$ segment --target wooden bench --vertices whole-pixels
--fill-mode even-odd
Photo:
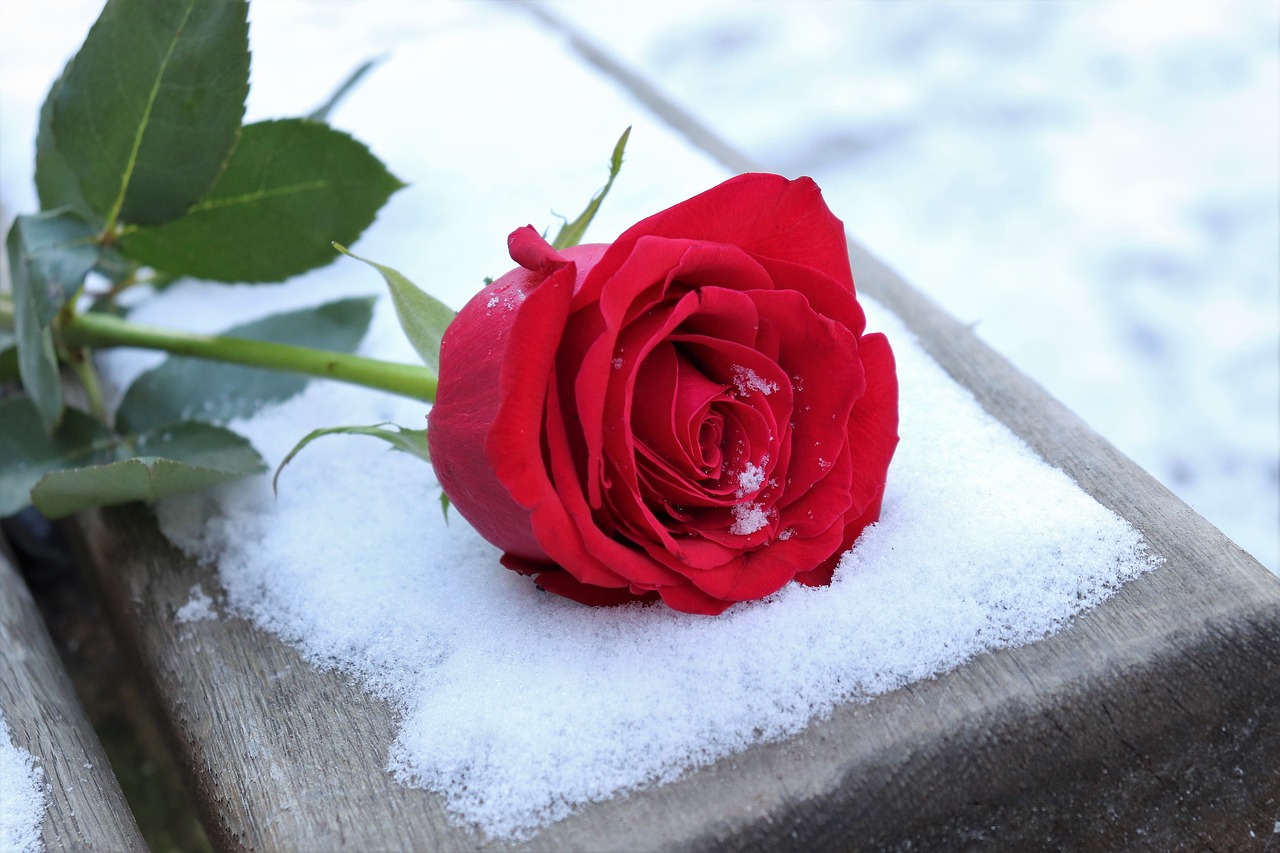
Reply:
[[[438,796],[397,785],[383,769],[396,726],[391,709],[335,673],[307,666],[294,650],[237,617],[175,623],[193,585],[217,589],[217,573],[174,550],[158,532],[149,510],[139,506],[82,514],[77,523],[83,554],[102,583],[119,635],[143,663],[215,844],[225,849],[699,849],[740,850],[878,848],[949,849],[975,842],[1010,851],[1056,846],[1092,849],[1262,849],[1280,809],[1280,581],[961,327],[855,246],[855,265],[862,285],[903,317],[944,367],[1002,421],[1101,502],[1131,522],[1167,561],[1048,640],[979,657],[956,671],[838,711],[788,742],[757,746],[670,784],[584,809],[523,845],[490,842],[449,820]]]
[[[139,662],[213,842],[220,849],[586,850],[1045,849],[1264,849],[1280,810],[1280,581],[1039,388],[859,246],[850,247],[858,286],[897,313],[941,366],[1039,454],[1139,530],[1165,563],[1046,641],[980,656],[961,668],[861,704],[846,705],[786,742],[759,745],[659,787],[585,807],[524,842],[492,841],[449,819],[438,795],[397,785],[384,768],[396,727],[393,709],[336,673],[307,665],[295,650],[237,617],[175,622],[193,587],[219,589],[216,567],[198,565],[163,539],[149,510],[138,506],[83,513],[72,525],[80,555],[96,576],[121,643]],[[611,79],[733,170],[755,167],[579,36],[570,40],[596,72]]]
[[[41,829],[41,839],[47,851],[70,850],[140,851],[148,850],[103,750],[53,646],[41,616],[14,564],[12,555],[0,537],[0,707],[15,745],[35,758],[47,789],[47,805]]]

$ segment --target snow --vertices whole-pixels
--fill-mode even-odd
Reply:
[[[744,502],[733,505],[732,510],[734,521],[729,529],[730,533],[740,536],[748,536],[768,526],[769,515],[764,508],[763,504],[756,502]]]
[[[4,715],[0,711],[0,850],[16,853],[35,853],[44,849],[41,832],[47,801],[43,772],[32,755],[13,742],[10,729]]]
[[[191,587],[188,600],[175,612],[175,622],[184,623],[214,619],[218,617],[213,601],[205,592],[201,585],[197,584]]]
[[[429,467],[362,437],[333,437],[309,446],[284,473],[276,499],[265,476],[159,505],[163,532],[191,555],[216,562],[227,608],[296,645],[314,664],[339,667],[394,704],[401,719],[386,765],[401,781],[439,791],[454,814],[495,836],[523,835],[587,802],[663,781],[758,741],[784,738],[843,701],[858,701],[955,667],[981,651],[1038,640],[1155,564],[1137,533],[1032,454],[935,366],[890,313],[868,301],[869,329],[888,333],[900,365],[903,440],[891,471],[881,523],[869,528],[826,589],[789,586],[770,599],[705,619],[654,607],[597,611],[539,593],[529,581],[497,566],[497,553],[454,513],[446,525]],[[1273,399],[1274,271],[1256,236],[1269,228],[1275,181],[1249,155],[1251,142],[1232,137],[1221,162],[1247,154],[1237,181],[1222,180],[1201,161],[1145,144],[1177,107],[1145,105],[1164,83],[1143,77],[1145,57],[1187,34],[1171,24],[1129,46],[1125,18],[1110,7],[1013,3],[941,8],[931,4],[782,6],[765,3],[669,7],[558,5],[605,33],[620,25],[635,38],[608,40],[736,139],[784,171],[811,170],[848,226],[959,314],[1094,420],[1112,411],[1114,435],[1145,435],[1151,449],[1186,461],[1195,483],[1243,470],[1231,483],[1250,505],[1274,501],[1275,435],[1253,411]],[[720,167],[584,68],[570,50],[518,10],[490,4],[381,2],[343,5],[275,0],[253,6],[254,74],[249,118],[306,112],[364,58],[391,52],[335,115],[412,186],[397,195],[354,250],[395,267],[455,307],[508,267],[506,236],[514,227],[554,225],[553,210],[573,214],[603,182],[609,149],[621,128],[634,124],[626,165],[590,236],[606,240],[634,221],[726,178]],[[39,100],[97,9],[68,5],[54,26],[33,2],[7,4],[0,62],[0,194],[8,213],[32,209],[30,145]],[[383,287],[363,265],[344,260],[281,287],[225,287],[185,281],[135,309],[138,321],[211,331],[258,316]],[[301,396],[235,425],[273,462],[313,427],[387,421],[420,428],[424,406],[360,389],[313,382]],[[1256,109],[1272,56],[1225,24],[1209,40],[1246,49],[1232,92]],[[363,355],[414,361],[382,298]],[[1078,96],[1066,75],[1078,57],[1107,54],[1128,86],[1094,81]],[[115,392],[156,357],[119,351],[103,361]],[[1080,138],[1092,140],[1098,172],[1067,156]],[[1217,199],[1212,228],[1185,219],[1187,209]],[[1216,82],[1202,99],[1228,111],[1235,100]],[[829,59],[842,44],[863,61],[853,70]],[[1132,340],[1157,341],[1159,360]],[[1171,261],[1169,286],[1153,259]]]
[[[753,369],[740,365],[733,365],[731,369],[733,385],[740,396],[746,396],[753,392],[758,392],[764,396],[768,396],[779,389],[777,384],[758,375]]]
[[[766,470],[762,466],[768,464],[768,455],[761,460],[761,467],[747,461],[743,471],[738,474],[738,488],[735,493],[735,497],[742,498],[759,491],[766,481]]]

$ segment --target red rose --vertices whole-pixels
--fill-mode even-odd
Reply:
[[[897,441],[897,384],[891,347],[881,334],[864,335],[865,319],[855,295],[843,228],[811,180],[749,173],[632,226],[611,245],[583,245],[557,253],[529,226],[511,233],[508,247],[517,267],[484,289],[461,311],[443,338],[438,394],[429,417],[429,449],[437,475],[452,503],[480,534],[504,551],[504,566],[535,577],[540,587],[585,603],[606,604],[656,597],[680,611],[715,615],[734,602],[766,597],[793,579],[812,585],[829,584],[838,558],[879,515],[886,472]]]

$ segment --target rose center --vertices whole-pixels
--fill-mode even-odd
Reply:
[[[708,411],[706,416],[699,424],[698,428],[697,445],[699,452],[698,464],[707,476],[717,476],[723,461],[722,443],[724,430],[724,418],[721,413],[713,409]]]

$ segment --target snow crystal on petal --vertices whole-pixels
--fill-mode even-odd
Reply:
[[[752,391],[756,391],[766,396],[779,389],[778,384],[762,377],[751,368],[740,365],[733,365],[731,369],[733,376],[732,382],[740,396],[745,396]]]
[[[755,502],[743,502],[733,506],[732,510],[735,520],[729,531],[735,535],[747,536],[758,531],[768,525],[768,516],[761,503]]]
[[[761,466],[757,466],[751,462],[747,462],[745,468],[738,476],[738,488],[735,493],[736,497],[740,499],[759,491],[764,484],[766,472],[763,466],[768,463],[768,455],[761,460]]]

